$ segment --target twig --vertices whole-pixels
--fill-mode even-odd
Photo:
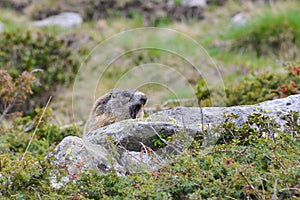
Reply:
[[[144,108],[144,111],[149,114],[150,112],[150,114],[153,113],[161,111],[171,109],[169,108],[164,108],[160,106],[155,106],[157,107],[150,107]]]
[[[236,157],[237,158],[238,158],[245,154],[245,153],[248,148],[247,146],[241,151],[240,151]]]
[[[202,100],[200,100],[199,106],[200,110],[201,120],[201,125],[202,127],[201,126],[202,130],[202,134],[204,134],[204,117],[202,105]]]
[[[282,171],[286,174],[287,174],[286,169],[286,168],[282,162],[280,162],[280,159],[279,161],[275,155],[274,157],[276,158],[274,160],[278,162],[280,166]],[[271,161],[273,161],[273,159],[272,159],[267,155],[264,153],[263,155]],[[275,163],[277,166],[279,165]]]
[[[184,103],[189,102],[193,102],[196,100],[193,98],[187,98],[185,99],[171,99],[166,101],[160,106],[165,107],[169,104],[172,103]]]
[[[50,96],[45,107],[44,108],[42,113],[37,124],[33,133],[25,150],[25,151],[22,156],[21,161],[23,160],[29,148],[29,146],[30,146],[35,135],[40,124],[42,119],[49,104],[52,98],[52,96]]]
[[[207,156],[212,154],[219,153],[229,152],[231,151],[224,149],[226,150],[218,150],[211,152],[210,152],[204,155]]]
[[[246,176],[245,176],[243,172],[239,171],[239,172],[244,179],[250,187],[254,192],[254,193],[257,198],[258,199],[262,199],[261,195],[260,194],[250,182]]]
[[[145,151],[148,158],[151,156],[149,155],[148,154],[149,149],[153,155],[154,155],[156,160],[155,160],[157,164],[164,162],[163,161],[163,159],[154,151],[149,147],[148,147],[141,142],[140,143],[143,147]],[[148,166],[148,161],[147,164]]]
[[[138,162],[139,162],[139,159],[135,156],[129,153],[131,152],[123,146],[119,140],[116,144],[117,146],[118,147],[124,150],[125,150],[125,151],[130,157],[134,159]]]
[[[160,135],[154,128],[151,124],[150,127],[159,138],[159,139],[167,145],[170,143],[166,141],[168,140],[163,139]]]
[[[160,111],[167,110],[171,108],[171,106],[167,106],[168,104],[175,103],[183,103],[195,101],[194,98],[189,98],[185,99],[174,99],[168,100],[161,104],[162,105],[156,105],[158,106],[144,108],[144,109],[147,114],[152,113],[154,113]]]
[[[15,104],[23,86],[25,85],[25,82],[22,82],[18,88],[18,89],[13,98],[13,100],[5,109],[0,117],[0,122],[2,121],[5,116],[6,116],[9,111]],[[30,72],[31,76],[34,73],[44,71],[41,69],[36,69]]]
[[[227,197],[226,198],[235,200],[237,199],[226,195],[223,197]]]
[[[167,150],[167,147],[170,147],[177,153],[183,152],[179,149],[178,148],[178,147],[174,145],[174,144],[175,140],[175,137],[173,141],[174,141],[173,143],[171,142],[169,142],[161,137],[160,135],[155,129],[151,123],[150,126],[150,127],[159,138],[162,142],[166,144],[166,146],[160,150],[164,153],[164,150]],[[176,135],[176,132],[172,135],[172,136]]]
[[[138,162],[146,164],[149,167],[152,167],[150,166],[149,166],[148,161],[147,159],[147,163],[145,163],[141,157],[140,156],[140,161],[137,157],[137,156],[131,154],[129,150],[124,147],[121,143],[122,142],[118,142],[116,145],[120,148],[124,150],[130,157]],[[151,148],[151,152],[156,156],[156,160],[153,161],[157,161],[154,163],[158,164],[162,162],[162,160]],[[147,146],[145,145],[141,142],[140,143],[143,147],[145,150],[147,154],[148,159],[150,156],[147,151]]]
[[[277,179],[275,179],[274,184],[273,194],[271,200],[276,200],[277,198],[276,199],[277,193]]]
[[[160,135],[155,129],[152,125],[151,123],[150,127],[159,138],[160,140],[166,144],[166,146],[170,146],[178,153],[182,152],[174,145],[173,145],[169,142],[161,137]],[[174,135],[177,133],[173,134]]]
[[[17,98],[19,94],[21,89],[24,85],[25,84],[23,81],[15,94],[13,98],[13,100],[5,109],[0,117],[0,123],[7,114],[12,107],[13,107],[17,100]]]
[[[149,157],[147,148],[146,147],[142,142],[139,142],[142,146],[146,154],[147,158]],[[141,155],[141,160],[143,163],[143,159]],[[146,163],[148,166],[148,159]]]

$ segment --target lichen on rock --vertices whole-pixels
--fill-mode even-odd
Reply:
[[[205,129],[215,127],[223,123],[225,119],[224,115],[233,114],[238,117],[234,119],[237,127],[247,120],[248,115],[255,113],[260,113],[273,118],[283,131],[286,122],[282,116],[290,111],[294,111],[300,113],[300,95],[294,95],[286,98],[267,101],[256,105],[225,107],[209,107],[205,108],[191,107],[177,107],[169,110],[165,110],[151,115],[146,119],[129,119],[112,124],[87,133],[82,139],[77,137],[67,137],[57,146],[55,154],[57,164],[64,164],[67,168],[70,174],[75,174],[85,169],[97,169],[101,174],[113,169],[122,174],[144,170],[155,170],[161,165],[165,163],[175,155],[187,148],[194,137]],[[153,144],[154,137],[160,137],[161,134],[168,137],[172,137],[171,141],[161,138],[159,138],[167,144],[160,148]],[[213,135],[218,138],[218,133]]]

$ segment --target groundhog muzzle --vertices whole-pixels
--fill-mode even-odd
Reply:
[[[123,120],[132,118],[133,119],[138,118],[142,118],[144,114],[143,108],[147,101],[147,98],[145,94],[139,91],[135,90],[127,90],[113,89],[101,97],[97,99],[93,106],[92,110],[84,128],[84,134],[104,126]]]

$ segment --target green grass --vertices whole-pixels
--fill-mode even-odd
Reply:
[[[263,13],[250,21],[245,27],[238,27],[231,30],[226,34],[225,38],[232,40],[232,50],[243,51],[247,53],[251,52],[255,53],[256,58],[257,57],[284,58],[289,59],[294,59],[300,55],[299,47],[300,43],[300,9],[289,9],[284,12],[267,11]]]
[[[11,31],[19,29],[24,29],[27,27],[26,24],[29,21],[27,17],[9,9],[0,8],[0,20],[3,24],[4,22],[4,31]]]

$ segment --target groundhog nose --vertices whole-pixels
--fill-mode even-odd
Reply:
[[[146,96],[142,96],[140,99],[140,103],[143,105],[145,105],[147,101],[147,97]]]

